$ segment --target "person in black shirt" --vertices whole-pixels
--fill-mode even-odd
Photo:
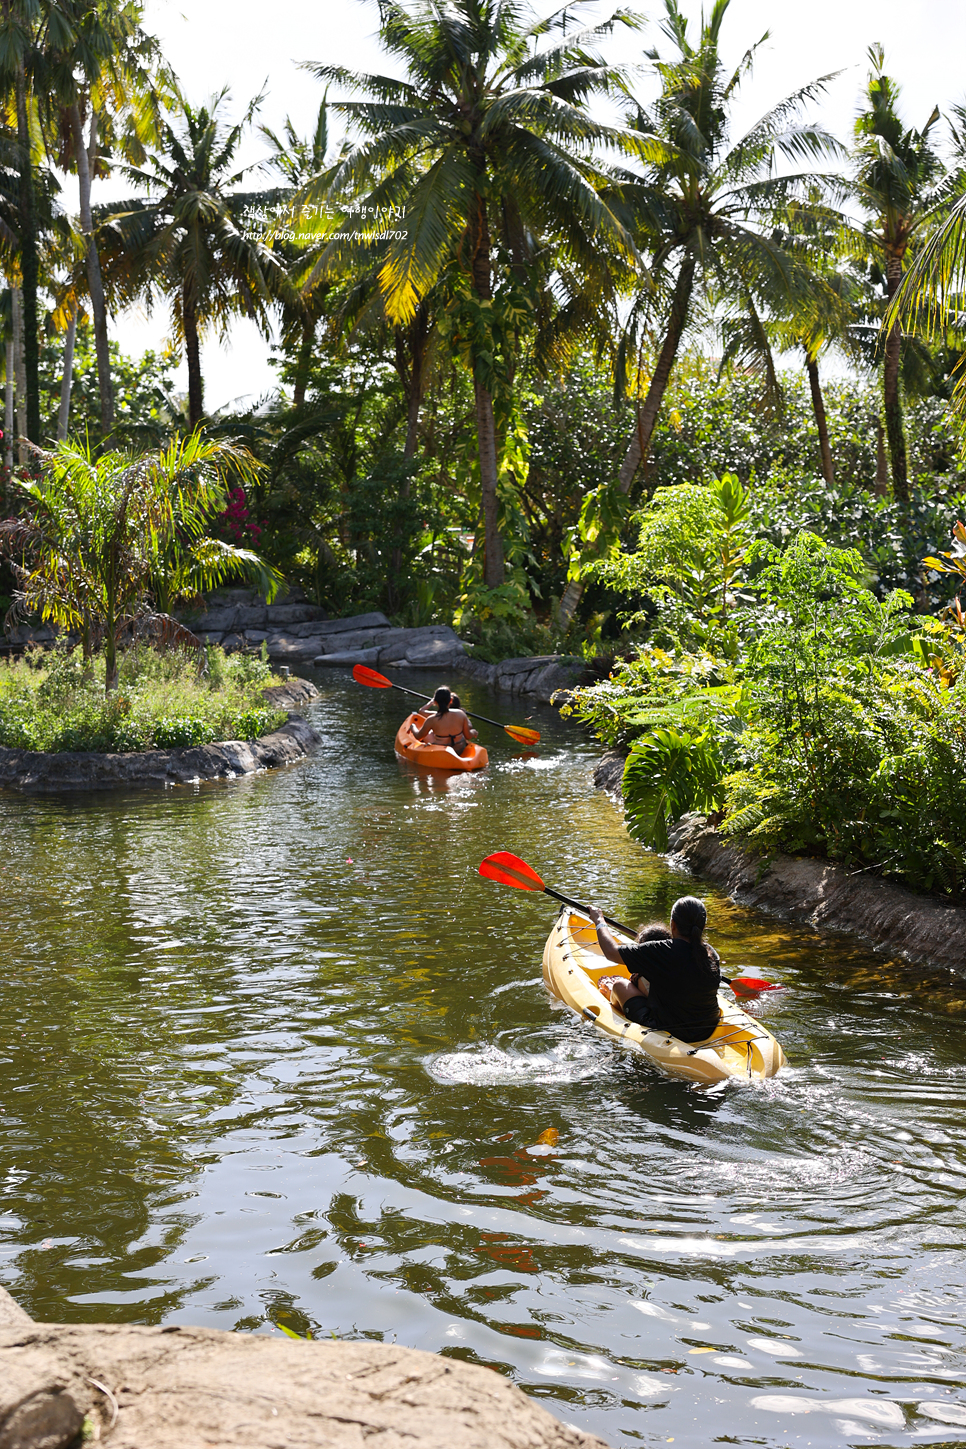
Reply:
[[[605,958],[617,964],[623,964],[631,974],[630,981],[616,980],[611,984],[611,1001],[631,1020],[645,1028],[661,1030],[690,1043],[708,1039],[720,1020],[717,993],[720,983],[719,957],[702,939],[708,915],[703,903],[695,897],[682,897],[672,907],[670,938],[619,946],[607,928],[599,908],[591,907],[589,913]]]

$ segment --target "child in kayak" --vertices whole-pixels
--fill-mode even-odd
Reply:
[[[422,713],[435,704],[436,714],[430,714],[418,728],[412,722],[410,726],[411,732],[419,741],[430,737],[432,743],[437,743],[452,747],[458,755],[462,755],[467,746],[470,737],[477,738],[477,733],[472,727],[468,717],[459,705],[459,700],[446,686],[438,688],[431,701],[418,712]]]
[[[664,1030],[684,1041],[695,1042],[708,1039],[717,1026],[720,1015],[716,996],[720,983],[719,957],[702,938],[708,917],[703,902],[694,897],[682,897],[672,907],[670,934],[664,938],[639,940],[632,945],[618,945],[606,925],[598,907],[591,907],[589,913],[596,929],[598,941],[606,960],[626,966],[631,980],[615,979],[610,988],[610,1000],[630,1020],[648,1029]]]

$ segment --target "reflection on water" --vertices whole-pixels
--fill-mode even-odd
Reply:
[[[327,675],[315,715],[326,744],[317,757],[283,773],[169,793],[45,800],[0,796],[0,879],[4,948],[0,1058],[0,1278],[38,1319],[197,1323],[269,1332],[277,1322],[324,1335],[381,1337],[499,1367],[565,1419],[618,1443],[804,1445],[966,1443],[963,1206],[966,1195],[965,984],[942,973],[891,966],[843,938],[816,937],[709,896],[714,941],[731,967],[786,984],[756,1004],[792,1061],[776,1080],[697,1091],[618,1055],[544,995],[539,960],[552,915],[548,901],[481,881],[475,867],[493,849],[525,856],[551,885],[597,901],[624,920],[663,917],[688,880],[631,843],[610,804],[589,787],[593,749],[548,711],[532,711],[546,739],[528,756],[495,731],[485,737],[493,763],[485,773],[430,777],[396,761],[391,741],[403,709]],[[517,718],[513,705],[465,690],[486,713]]]

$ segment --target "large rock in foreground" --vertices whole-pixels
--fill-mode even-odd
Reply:
[[[0,1445],[13,1449],[66,1449],[86,1417],[111,1449],[353,1449],[374,1443],[382,1449],[607,1449],[601,1440],[565,1426],[493,1371],[416,1350],[365,1342],[292,1341],[199,1328],[28,1324],[0,1328]]]

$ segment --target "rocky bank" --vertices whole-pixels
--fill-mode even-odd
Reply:
[[[842,931],[861,937],[877,950],[944,967],[966,976],[966,908],[915,892],[901,885],[821,859],[775,855],[767,858],[721,837],[702,815],[685,815],[669,833],[670,859],[687,865],[695,873],[714,882],[740,903],[765,909],[818,928]],[[609,793],[620,806],[625,751],[613,750],[604,755],[595,769],[594,784]]]
[[[229,779],[291,764],[305,757],[321,741],[317,732],[294,710],[319,694],[309,681],[291,680],[286,684],[263,690],[266,701],[280,709],[289,708],[288,721],[276,731],[252,742],[229,741],[183,749],[157,750],[111,754],[91,752],[33,752],[0,746],[0,788],[35,793],[122,788],[161,788],[219,779]]]
[[[245,590],[230,590],[213,597],[204,613],[184,616],[184,621],[201,638],[229,650],[265,646],[273,663],[347,668],[360,663],[379,669],[428,669],[441,676],[459,674],[508,693],[526,695],[548,704],[556,691],[572,688],[585,672],[584,662],[571,656],[550,655],[506,660],[493,664],[478,660],[450,626],[436,624],[411,628],[394,627],[380,611],[339,619],[327,619],[323,610],[306,602],[267,605]]]
[[[608,1449],[601,1440],[565,1426],[493,1371],[425,1352],[368,1342],[293,1341],[202,1328],[34,1324],[0,1288],[0,1444],[5,1449],[69,1449],[86,1423],[88,1438],[121,1449],[355,1449],[373,1440],[383,1449]]]

